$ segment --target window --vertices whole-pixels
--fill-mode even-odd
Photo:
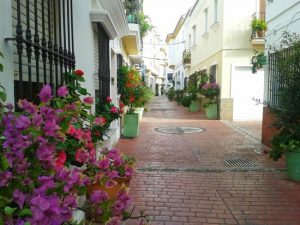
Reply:
[[[98,77],[98,91],[96,88],[96,96],[97,100],[99,100],[103,102],[106,100],[107,96],[110,96],[110,66],[109,59],[110,61],[109,54],[109,38],[106,32],[100,23],[97,23],[97,31],[98,45],[98,67],[97,75]]]
[[[197,45],[196,44],[196,26],[195,24],[192,28],[193,34],[193,46]]]
[[[212,65],[210,68],[210,72],[209,79],[210,83],[212,83],[216,82],[216,65]]]
[[[218,0],[214,0],[214,23],[217,23],[218,21]]]
[[[63,1],[59,0],[45,1],[41,0],[29,1],[16,0],[18,1],[12,1],[13,7],[13,27],[16,31],[16,47],[14,50],[15,59],[14,63],[15,67],[15,74],[19,74],[15,78],[14,84],[15,88],[15,103],[20,99],[26,98],[31,101],[38,102],[37,94],[40,90],[43,83],[49,83],[53,90],[69,82],[63,74],[70,71],[75,68],[75,63],[73,29],[73,1]]]
[[[207,33],[208,31],[208,11],[207,7],[204,11],[204,33]]]
[[[188,45],[189,49],[191,49],[191,34],[189,34]]]

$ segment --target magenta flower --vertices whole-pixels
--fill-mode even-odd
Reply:
[[[67,86],[63,86],[59,87],[59,88],[57,92],[57,95],[61,97],[64,97],[68,95],[68,90]]]
[[[96,123],[94,124],[101,125],[105,124],[106,121],[104,117],[98,117],[94,119],[96,120],[94,122]]]
[[[96,204],[102,203],[104,201],[108,200],[108,196],[107,192],[99,190],[95,190],[97,191],[93,191],[90,197],[90,199],[91,203]]]
[[[40,99],[41,101],[46,103],[52,99],[51,91],[51,87],[48,83],[47,85],[44,85],[39,94]]]
[[[108,158],[104,158],[104,159],[98,161],[98,167],[102,169],[108,169],[110,164],[110,160]]]
[[[1,179],[0,180],[0,187],[2,187],[7,186],[9,181],[10,181],[12,177],[12,173],[8,171],[4,171],[6,172],[1,172],[0,175]]]
[[[125,167],[125,176],[127,177],[131,177],[134,171],[132,167],[126,166]]]
[[[94,100],[93,97],[89,97],[91,96],[87,97],[86,97],[83,99],[84,103],[88,104],[90,104],[88,105],[93,104]]]
[[[16,123],[15,125],[17,129],[23,130],[27,128],[31,125],[31,122],[29,118],[23,115],[21,115],[18,119],[17,117]]]
[[[18,189],[16,189],[13,193],[13,197],[14,201],[18,204],[19,208],[22,209],[26,198],[26,195]]]
[[[113,113],[118,113],[118,108],[114,106],[112,108],[111,106],[110,112]]]

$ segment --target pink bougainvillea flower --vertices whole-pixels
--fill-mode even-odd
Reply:
[[[39,96],[41,101],[45,103],[46,103],[52,99],[51,91],[51,87],[48,83],[46,86],[45,84],[38,95]]]
[[[106,158],[99,160],[97,163],[98,167],[101,169],[108,169],[110,164],[110,160],[107,158]]]
[[[119,111],[117,107],[113,106],[112,108],[111,106],[110,112],[113,113],[118,113]]]
[[[108,200],[108,196],[107,192],[100,190],[97,190],[93,191],[90,197],[90,199],[91,203],[96,204],[98,204],[104,201]]]
[[[75,154],[75,159],[77,162],[84,163],[88,161],[88,153],[82,149],[77,149],[76,153]]]
[[[61,97],[64,97],[68,95],[68,90],[67,86],[63,86],[59,87],[59,88],[57,92],[57,95]]]
[[[112,100],[112,99],[109,95],[106,99],[109,104]]]
[[[75,75],[79,76],[83,76],[84,74],[84,72],[82,70],[78,69],[79,70],[75,70],[74,73]]]
[[[89,104],[93,104],[94,100],[93,97],[87,96],[89,97],[86,97],[83,99],[84,103]]]

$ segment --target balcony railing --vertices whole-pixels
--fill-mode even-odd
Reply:
[[[186,65],[191,63],[191,52],[189,50],[185,50],[183,53],[183,64]]]

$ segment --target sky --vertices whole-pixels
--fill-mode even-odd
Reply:
[[[186,13],[188,9],[192,7],[195,1],[196,0],[144,0],[144,13],[150,17],[152,21],[152,23],[156,28],[157,32],[161,35],[162,40],[165,40],[167,34],[172,33],[181,15],[185,14]]]

